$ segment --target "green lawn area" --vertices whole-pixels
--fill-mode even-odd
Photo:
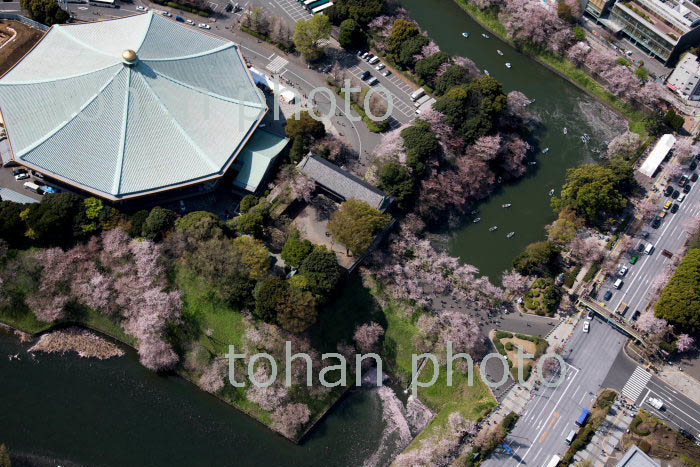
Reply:
[[[517,48],[533,56],[566,76],[620,112],[628,119],[630,130],[640,135],[643,141],[649,137],[643,121],[645,116],[643,112],[633,109],[625,102],[606,90],[603,86],[567,59],[529,46],[519,47],[509,39],[505,27],[499,22],[495,9],[481,10],[467,0],[457,0],[458,4],[473,17],[505,41]]]
[[[414,336],[418,333],[418,329],[414,321],[399,314],[398,305],[390,304],[384,310],[387,324],[385,334],[382,353],[386,358],[393,371],[407,384],[410,382],[412,367],[412,354],[416,352],[413,342]]]
[[[12,313],[7,310],[0,309],[0,322],[26,332],[32,334],[44,331],[52,327],[52,324],[39,321],[33,313],[27,311],[26,313],[18,314]]]

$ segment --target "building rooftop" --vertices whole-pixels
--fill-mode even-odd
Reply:
[[[668,78],[667,85],[684,96],[689,97],[697,93],[698,87],[698,83],[700,80],[700,62],[697,56],[687,52]]]
[[[288,139],[263,130],[258,130],[243,149],[234,163],[234,166],[238,171],[233,183],[237,186],[248,191],[256,192],[263,180],[268,169],[278,154],[282,151],[289,141]]]
[[[349,173],[332,163],[310,152],[298,165],[303,174],[311,178],[319,185],[346,200],[353,198],[361,200],[383,211],[388,208],[392,200],[383,192],[361,179]]]
[[[18,203],[26,204],[33,203],[37,203],[38,201],[30,197],[4,187],[0,187],[0,198],[4,201],[10,201]]]
[[[625,454],[623,458],[616,465],[616,467],[660,467],[660,464],[655,461],[635,445],[633,445]]]
[[[673,147],[677,139],[671,134],[666,134],[661,137],[647,157],[639,170],[639,172],[649,177],[652,177],[654,173]]]
[[[253,82],[238,48],[234,43],[149,12],[123,18],[90,23],[53,26],[36,46],[19,63],[0,79],[0,107],[8,132],[14,159],[21,164],[108,199],[119,200],[209,180],[223,175],[254,132],[267,111],[267,105]]]

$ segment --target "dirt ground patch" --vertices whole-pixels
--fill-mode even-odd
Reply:
[[[44,32],[17,21],[11,20],[0,20],[0,52],[0,75],[4,74],[13,66],[43,37]]]
[[[665,425],[661,420],[642,410],[637,415],[630,425],[630,432],[624,435],[622,439],[622,445],[625,451],[634,443],[652,457],[666,460],[671,467],[690,466],[700,466],[700,447],[684,437],[678,432]]]
[[[536,343],[515,337],[514,337],[512,338],[501,339],[501,343],[503,344],[506,349],[507,353],[507,357],[514,365],[516,368],[518,361],[517,357],[518,353],[517,348],[522,346],[523,353],[536,355],[537,351]],[[526,365],[532,363],[532,359],[523,359],[523,363]],[[507,345],[509,342],[513,344],[513,350],[508,350],[509,346]]]

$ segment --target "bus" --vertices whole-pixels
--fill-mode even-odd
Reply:
[[[90,6],[95,6],[111,8],[118,8],[118,5],[117,5],[115,0],[89,0],[88,2]]]
[[[312,14],[316,14],[332,6],[334,4],[333,3],[329,1],[329,2],[317,7],[313,8],[311,11]]]
[[[307,5],[306,6],[309,11],[311,11],[315,8],[323,5],[329,2],[329,0],[317,0]]]

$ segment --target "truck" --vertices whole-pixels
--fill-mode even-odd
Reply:
[[[584,408],[575,423],[579,426],[584,426],[590,416],[590,412],[588,409]]]
[[[561,459],[558,455],[554,455],[549,462],[546,467],[557,467],[559,464],[561,460]]]
[[[662,410],[664,406],[663,401],[657,398],[650,397],[646,400],[650,405],[658,410]]]
[[[34,192],[39,194],[43,194],[42,190],[41,192],[41,187],[36,184],[32,182],[25,182],[24,185],[25,189],[27,189]]]
[[[621,302],[615,311],[619,314],[623,316],[624,316],[628,309],[629,309],[629,305],[624,302]]]

